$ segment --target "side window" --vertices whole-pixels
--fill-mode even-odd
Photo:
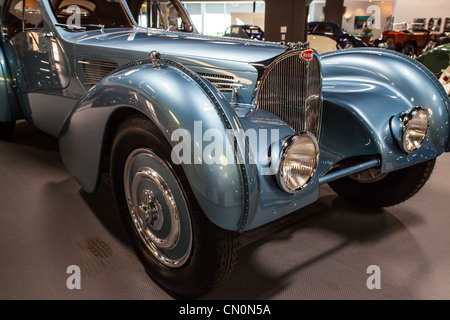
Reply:
[[[9,2],[9,6],[6,12],[4,22],[5,20],[3,31],[4,35],[10,39],[20,32],[27,30],[31,30],[42,29],[43,23],[43,19],[38,5],[37,0],[13,0]]]
[[[310,23],[308,25],[308,32],[311,33],[312,33],[314,29],[317,25],[318,24],[314,24]]]
[[[144,0],[141,5],[139,11],[138,19],[138,24],[143,27],[148,27],[156,29],[168,30],[175,31],[184,31],[188,32],[190,31],[184,18],[172,1],[150,0]]]
[[[330,26],[324,23],[321,23],[320,25],[319,23],[314,31],[314,33],[321,34],[333,34],[332,29]]]
[[[444,28],[444,32],[450,32],[450,18],[446,18],[445,21]]]

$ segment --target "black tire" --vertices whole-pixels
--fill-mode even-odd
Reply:
[[[425,184],[428,180],[434,168],[436,159],[429,161],[389,173],[380,180],[372,183],[361,183],[349,177],[343,178],[329,183],[330,187],[339,195],[343,198],[349,201],[365,207],[378,208],[393,206],[403,202],[415,195]]]
[[[355,48],[357,46],[356,43],[353,42],[349,40],[345,42],[344,45],[343,49],[348,49]]]
[[[416,49],[414,44],[412,43],[408,43],[402,48],[401,53],[402,53],[410,57],[414,58],[416,54]]]
[[[0,139],[9,139],[13,133],[14,131],[16,122],[12,121],[14,122],[0,122]]]
[[[219,286],[228,276],[236,263],[238,242],[237,233],[221,229],[210,222],[200,208],[195,198],[182,168],[173,164],[171,160],[171,146],[153,122],[143,116],[132,116],[124,121],[118,130],[113,143],[111,157],[111,173],[114,192],[121,218],[128,237],[134,249],[150,277],[159,285],[169,293],[178,298],[195,298],[203,295]],[[143,241],[132,220],[125,196],[124,175],[125,165],[130,154],[141,148],[150,148],[169,167],[179,186],[184,196],[183,204],[187,204],[192,234],[191,248],[189,256],[182,266],[175,268],[167,266],[155,257]],[[180,215],[180,221],[184,218]]]

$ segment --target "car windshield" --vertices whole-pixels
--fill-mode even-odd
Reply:
[[[130,27],[132,24],[120,0],[52,0],[52,6],[57,20],[59,24],[66,25],[71,29],[76,29],[100,26],[106,28]]]
[[[192,32],[193,28],[187,15],[180,3],[178,1],[166,0],[126,0],[131,13],[138,25],[144,27],[156,29],[188,32]]]

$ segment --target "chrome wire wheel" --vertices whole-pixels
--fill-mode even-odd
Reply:
[[[183,266],[189,259],[192,248],[192,227],[188,208],[184,196],[172,171],[165,161],[155,154],[151,149],[142,148],[133,151],[127,158],[124,169],[124,186],[125,196],[132,222],[136,232],[143,243],[156,260],[171,268],[177,268]]]

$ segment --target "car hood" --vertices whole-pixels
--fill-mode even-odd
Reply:
[[[233,38],[204,36],[199,34],[190,34],[179,32],[153,30],[150,32],[143,28],[135,28],[127,30],[115,29],[98,30],[87,32],[78,39],[75,39],[77,51],[85,55],[90,51],[94,54],[99,54],[101,51],[104,56],[116,55],[119,54],[130,59],[140,59],[147,58],[150,52],[155,50],[161,53],[163,58],[168,57],[179,57],[184,59],[195,58],[201,58],[237,62],[260,62],[272,59],[277,56],[286,51],[286,47],[273,43]]]

